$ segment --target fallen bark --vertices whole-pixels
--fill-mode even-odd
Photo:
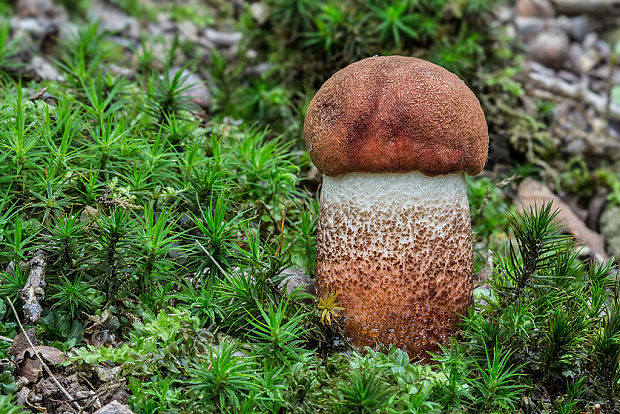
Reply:
[[[552,0],[554,6],[557,12],[561,14],[607,14],[620,15],[620,0]]]
[[[37,249],[29,263],[30,267],[30,272],[23,289],[19,290],[19,297],[24,301],[23,310],[25,318],[31,322],[35,322],[39,320],[42,312],[42,308],[39,302],[45,298],[45,292],[44,290],[46,286],[45,277],[47,265],[46,254],[42,249]]]

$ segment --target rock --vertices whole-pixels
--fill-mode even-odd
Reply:
[[[516,12],[518,16],[528,17],[532,17],[551,18],[555,17],[555,10],[549,0],[517,0],[515,8]]]
[[[15,13],[19,18],[31,17],[44,19],[45,18],[51,18],[58,14],[58,12],[55,8],[51,0],[18,0],[15,5]]]
[[[540,209],[544,203],[552,202],[552,211],[557,210],[556,223],[563,226],[581,243],[587,247],[598,261],[603,261],[609,259],[605,250],[603,238],[601,235],[588,228],[585,224],[571,208],[559,197],[554,194],[548,187],[529,178],[525,178],[518,187],[518,196],[515,204],[526,211],[531,207]],[[620,232],[620,220],[617,228]],[[620,212],[617,217],[620,218]]]
[[[205,37],[214,44],[218,47],[231,47],[236,46],[239,41],[241,40],[242,36],[242,32],[223,32],[217,31],[210,29],[206,29],[205,33]]]
[[[606,60],[608,60],[611,56],[612,50],[610,45],[604,40],[599,39],[595,41],[594,47],[598,53],[601,59]]]
[[[22,31],[29,34],[35,39],[39,39],[44,37],[48,34],[58,31],[54,24],[50,21],[40,20],[30,17],[25,18],[21,19],[14,17],[11,21],[11,27],[13,31],[18,32]]]
[[[556,10],[559,14],[567,14],[571,15],[582,14],[614,15],[620,15],[620,0],[552,0]]]
[[[534,38],[526,48],[528,53],[534,60],[552,68],[560,68],[564,63],[568,55],[570,45],[568,35],[562,30],[553,29],[542,32],[535,36]]]
[[[521,17],[517,16],[515,20],[517,35],[523,38],[528,38],[533,36],[543,31],[547,26],[545,19],[540,18],[536,17]]]
[[[134,414],[127,405],[122,404],[117,401],[113,401],[108,404],[102,407],[92,414]]]
[[[61,81],[64,79],[53,65],[42,57],[35,55],[32,59],[31,63],[33,72],[39,80],[44,80]]]
[[[575,83],[580,82],[580,78],[578,76],[571,72],[564,70],[560,70],[557,74],[560,78],[568,82],[572,82]]]
[[[136,39],[140,37],[140,26],[138,22],[133,16],[129,16],[121,10],[100,0],[94,0],[89,9],[89,19],[100,21],[100,29],[109,33],[118,33],[128,37]]]
[[[183,84],[183,86],[187,88],[184,93],[186,95],[191,97],[192,102],[199,106],[204,110],[208,112],[211,108],[211,97],[209,92],[202,79],[192,72],[186,69],[184,69],[181,76]],[[170,69],[169,75],[171,79],[181,68],[177,67]]]
[[[180,35],[188,41],[192,42],[196,42],[198,39],[198,29],[196,25],[191,21],[187,20],[181,22],[177,24],[177,28]]]
[[[107,70],[108,68],[109,72],[121,77],[132,80],[135,79],[136,71],[135,69],[126,67],[122,67],[113,63],[108,65]]]
[[[577,139],[571,139],[567,146],[566,147],[566,152],[571,155],[573,156],[582,155],[582,156],[586,153],[587,149],[587,148],[586,144],[584,140],[579,138]]]
[[[157,34],[169,32],[173,32],[176,26],[169,13],[157,13],[157,23],[153,29],[155,31],[160,33],[152,33]]]
[[[300,289],[309,294],[316,295],[315,284],[315,280],[305,274],[305,273],[302,269],[288,268],[282,272],[282,276],[287,276],[282,280],[278,286],[278,288],[284,291],[288,296],[296,289]]]
[[[30,389],[26,387],[22,387],[17,394],[17,404],[20,405],[24,405],[30,393]]]
[[[590,20],[585,16],[579,16],[571,17],[561,16],[557,20],[561,27],[564,28],[572,39],[578,42],[582,42],[587,34],[592,30]]]
[[[269,16],[267,7],[264,2],[260,1],[259,2],[255,2],[250,5],[250,12],[252,16],[259,25],[263,25],[267,20]]]
[[[573,67],[577,73],[584,74],[588,73],[591,70],[600,62],[600,54],[592,47],[586,49],[581,45],[577,43],[573,43],[570,47],[568,55],[571,67]]]
[[[244,72],[246,76],[255,77],[260,77],[269,71],[273,66],[270,62],[264,62],[259,64],[247,67]]]
[[[122,366],[110,367],[99,365],[93,367],[100,381],[105,382],[110,382],[118,378],[122,368]]]
[[[618,260],[620,259],[620,205],[612,204],[608,202],[601,215],[599,224],[601,232],[605,240],[607,251]]]
[[[500,5],[498,4],[495,8],[494,6],[493,12],[497,19],[500,23],[506,23],[513,20],[514,16],[514,9],[505,5]]]

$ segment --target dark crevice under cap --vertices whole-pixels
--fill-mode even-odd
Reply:
[[[483,111],[477,98],[459,77],[439,66],[417,58],[398,56],[368,58],[352,64],[336,73],[324,83],[311,102],[306,113],[304,133],[310,157],[318,169],[326,175],[335,176],[352,172],[405,172],[418,171],[429,176],[460,172],[476,175],[483,169],[488,149],[488,131]]]

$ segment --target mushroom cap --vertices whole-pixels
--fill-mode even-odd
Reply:
[[[331,177],[352,172],[405,172],[418,171],[428,176],[460,172],[466,172],[471,175],[478,174],[484,166],[488,149],[488,132],[484,114],[479,102],[473,93],[458,76],[439,66],[417,58],[399,56],[370,57],[352,64],[337,72],[323,84],[310,103],[305,118],[304,133],[310,157],[319,171]]]

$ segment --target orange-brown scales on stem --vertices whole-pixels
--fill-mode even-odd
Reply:
[[[477,174],[483,168],[488,148],[488,134],[483,112],[476,97],[457,76],[438,66],[415,58],[392,56],[369,58],[353,64],[336,73],[319,90],[308,108],[304,131],[310,156],[319,170],[325,174],[322,191],[317,234],[317,282],[320,290],[336,293],[343,308],[345,333],[357,347],[390,342],[406,350],[411,357],[423,357],[448,339],[459,319],[471,303],[472,281],[472,245],[470,220],[464,173]]]

